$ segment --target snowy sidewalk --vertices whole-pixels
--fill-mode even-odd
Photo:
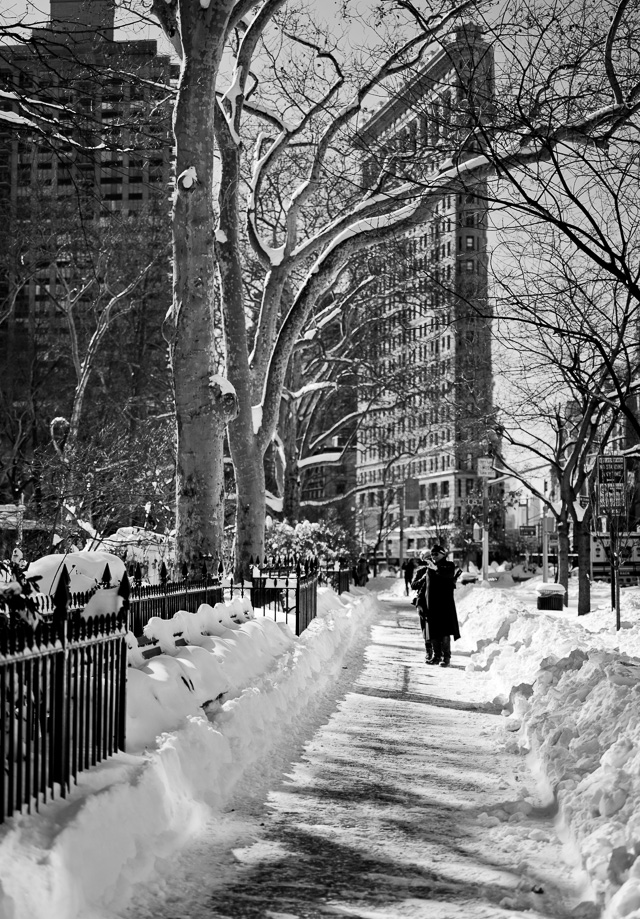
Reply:
[[[575,909],[581,898],[577,874],[563,860],[550,811],[536,797],[535,782],[521,756],[505,752],[501,740],[504,720],[494,706],[480,700],[477,675],[465,672],[466,658],[454,652],[451,669],[426,666],[414,608],[403,597],[383,602],[362,659],[350,664],[342,699],[305,747],[303,755],[279,787],[267,794],[246,790],[211,836],[177,863],[164,891],[152,901],[142,896],[128,915],[141,917],[283,919],[337,915],[382,919],[413,917],[482,919],[501,916],[558,917],[598,915],[586,904]]]

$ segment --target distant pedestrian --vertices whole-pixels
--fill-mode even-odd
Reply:
[[[357,586],[365,586],[368,580],[369,568],[365,555],[361,554],[356,564],[356,572],[357,578],[356,582]]]
[[[416,564],[414,558],[410,558],[403,563],[405,587],[406,596],[408,596],[412,581],[414,576]]]
[[[443,545],[434,545],[425,561],[424,566],[419,568],[411,585],[417,592],[417,605],[426,652],[426,663],[447,667],[451,664],[451,637],[457,640],[460,634],[454,597],[454,591],[460,571],[452,562],[446,560],[447,552]]]

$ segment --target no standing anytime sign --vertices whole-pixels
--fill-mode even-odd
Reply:
[[[597,486],[599,514],[604,515],[620,515],[626,512],[626,457],[618,455],[603,455],[598,457]]]

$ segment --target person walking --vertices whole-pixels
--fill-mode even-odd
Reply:
[[[450,666],[451,652],[451,637],[457,640],[460,634],[454,597],[454,591],[460,571],[453,562],[447,561],[447,550],[437,543],[431,548],[429,556],[425,560],[425,565],[419,568],[411,585],[417,592],[416,603],[420,618],[421,629],[425,643],[427,663],[446,667]]]
[[[411,557],[403,563],[405,590],[406,596],[408,596],[412,581],[413,581],[416,564],[415,559]]]
[[[369,568],[365,555],[361,554],[356,564],[357,586],[361,586],[364,587],[368,581]]]

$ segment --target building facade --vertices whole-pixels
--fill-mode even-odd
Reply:
[[[159,54],[155,40],[116,40],[114,0],[51,0],[51,20],[46,28],[34,29],[29,42],[0,48],[0,87],[8,92],[0,100],[1,111],[14,114],[14,120],[0,119],[0,311],[0,394],[5,420],[0,431],[1,496],[12,501],[28,488],[33,454],[47,440],[50,421],[57,415],[68,417],[78,380],[78,371],[97,327],[118,311],[122,317],[110,324],[94,362],[89,385],[89,403],[112,401],[110,413],[144,417],[167,402],[170,387],[161,325],[171,298],[168,257],[157,259],[168,243],[172,161],[171,100],[177,69],[167,55]],[[139,278],[125,302],[109,307],[110,299]]]
[[[471,530],[482,493],[482,482],[478,477],[478,458],[495,450],[491,340],[492,313],[488,295],[487,194],[483,180],[471,181],[445,189],[435,200],[430,220],[406,233],[401,243],[376,253],[373,266],[378,279],[376,295],[363,306],[375,329],[369,351],[378,379],[387,382],[373,403],[360,400],[368,419],[360,426],[357,453],[358,508],[356,528],[362,543],[397,562],[443,540],[452,548]],[[364,183],[371,186],[378,182],[382,170],[392,171],[394,183],[409,177],[418,181],[482,151],[479,133],[471,129],[490,117],[493,88],[492,50],[473,25],[452,33],[427,61],[415,78],[373,115],[360,132],[360,145],[370,153],[364,165]]]

